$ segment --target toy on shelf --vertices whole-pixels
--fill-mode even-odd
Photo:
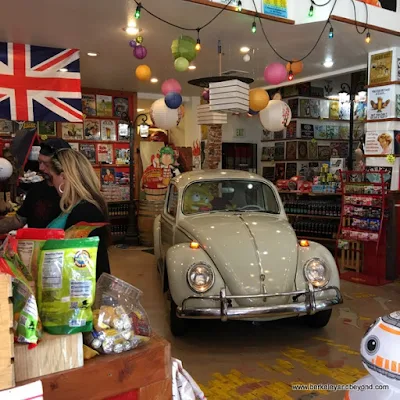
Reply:
[[[362,358],[362,362],[369,374],[358,381],[354,383],[354,387],[346,393],[345,400],[394,400],[400,398],[400,365],[399,361],[400,343],[400,312],[394,312],[386,316],[378,318],[368,329],[361,342],[360,353]]]

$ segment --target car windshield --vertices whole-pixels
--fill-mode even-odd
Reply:
[[[182,205],[184,214],[204,213],[224,211],[241,212],[262,212],[275,214],[279,214],[279,206],[273,190],[270,186],[262,182],[246,180],[213,180],[209,181],[196,182],[188,186],[184,192]]]

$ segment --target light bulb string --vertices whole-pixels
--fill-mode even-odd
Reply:
[[[160,21],[163,22],[168,25],[184,31],[198,31],[198,32],[208,26],[218,18],[227,8],[234,0],[229,0],[229,1],[212,19],[203,25],[197,28],[190,28],[181,26],[170,22],[156,15],[143,6],[141,3],[136,0],[134,0],[137,5],[141,4],[141,9],[145,10],[148,14]]]
[[[367,28],[369,20],[369,14],[367,5],[364,1],[364,3],[366,14],[366,25],[363,30],[359,30],[359,26],[357,24],[357,13],[356,6],[354,0],[351,0],[353,7],[354,11],[355,25],[357,33],[362,34],[364,34],[367,30],[369,28]]]

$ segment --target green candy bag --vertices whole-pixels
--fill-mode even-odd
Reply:
[[[99,241],[98,237],[63,240],[48,240],[43,246],[40,257],[38,276],[38,294],[37,294],[39,310],[44,330],[49,333],[55,335],[72,334],[91,331],[93,326],[93,319],[91,307],[94,301],[95,293],[97,252]]]

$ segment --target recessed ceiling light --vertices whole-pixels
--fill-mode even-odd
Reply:
[[[331,68],[334,64],[333,60],[331,58],[327,58],[326,60],[325,58],[324,64],[323,62],[324,67],[329,68]]]
[[[196,66],[195,65],[191,65],[187,68],[189,68],[189,70],[195,70],[196,68]]]
[[[158,81],[158,79],[156,78],[152,78],[151,81],[153,83],[157,83]]]
[[[98,53],[92,52],[88,52],[87,55],[91,57],[95,57],[98,56]]]
[[[68,72],[68,69],[66,68],[63,68],[59,69],[59,72]]]
[[[246,46],[242,47],[240,49],[241,54],[242,53],[248,53],[250,50],[250,48]]]
[[[123,29],[127,34],[131,35],[135,35],[139,33],[139,29],[135,26],[129,26]]]

